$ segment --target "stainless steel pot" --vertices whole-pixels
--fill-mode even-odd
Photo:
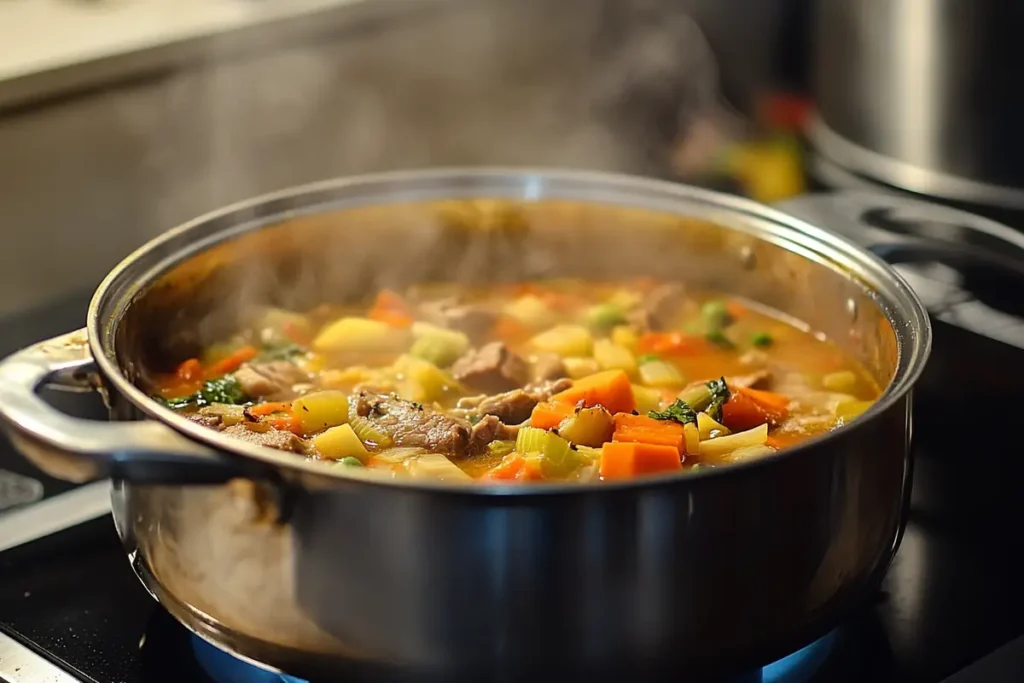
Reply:
[[[748,201],[664,182],[588,173],[453,169],[333,181],[278,193],[224,209],[171,231],[131,255],[108,276],[94,295],[85,329],[23,350],[0,363],[0,416],[17,447],[46,471],[72,480],[112,476],[114,519],[137,574],[156,598],[187,627],[222,648],[267,666],[316,680],[357,676],[479,681],[561,676],[566,679],[726,674],[778,658],[821,635],[876,587],[898,545],[910,482],[910,394],[929,353],[930,329],[926,313],[908,286],[877,257],[817,227]],[[151,400],[135,385],[146,373],[167,366],[233,326],[248,304],[310,305],[429,280],[517,280],[558,274],[598,278],[638,276],[669,277],[750,297],[806,320],[859,358],[887,390],[857,423],[772,458],[724,469],[622,484],[493,486],[381,480],[235,441],[191,423]],[[70,418],[47,407],[35,393],[42,386],[103,391],[114,422],[98,423]]]
[[[856,173],[901,189],[970,205],[1019,210],[1024,207],[1024,160],[1018,152],[1024,142],[1024,100],[1011,66],[1018,51],[1024,6],[1001,0],[930,0],[837,0],[816,4],[814,93],[818,112],[810,126],[809,137],[815,148],[828,159]]]

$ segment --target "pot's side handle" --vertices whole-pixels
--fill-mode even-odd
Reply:
[[[193,441],[157,421],[103,422],[72,417],[53,409],[37,393],[43,386],[82,391],[98,389],[98,378],[85,331],[80,330],[35,344],[0,361],[0,421],[17,449],[47,474],[67,481],[82,482],[107,477],[141,483],[169,483],[214,484],[241,477],[257,477],[265,473],[256,464],[226,455]]]
[[[807,222],[839,233],[865,247],[890,264],[943,263],[965,273],[984,276],[990,285],[1009,287],[1008,291],[1016,290],[1024,281],[1024,238],[1015,230],[990,219],[946,206],[916,200],[889,192],[844,191],[804,195],[777,203],[775,208]]]

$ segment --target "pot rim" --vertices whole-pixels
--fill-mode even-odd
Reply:
[[[797,458],[816,457],[813,452],[884,412],[908,394],[921,375],[931,350],[931,324],[923,303],[902,276],[875,255],[839,235],[749,199],[674,182],[606,172],[543,168],[491,167],[449,167],[347,176],[288,188],[247,199],[207,213],[167,231],[133,251],[108,273],[96,290],[89,305],[86,328],[93,357],[105,381],[143,413],[194,440],[223,451],[259,461],[307,483],[368,485],[486,497],[580,494],[696,484],[727,476],[737,476]],[[302,213],[313,214],[331,207],[341,208],[347,199],[358,199],[357,192],[388,184],[390,195],[378,194],[360,206],[403,203],[410,198],[394,198],[395,190],[420,190],[413,199],[442,201],[456,196],[518,199],[522,201],[563,200],[624,206],[614,195],[629,194],[630,206],[670,214],[691,202],[725,214],[706,217],[724,229],[744,231],[829,267],[838,276],[856,280],[869,290],[894,329],[899,357],[894,376],[873,405],[848,426],[812,438],[771,457],[690,473],[674,473],[613,482],[526,483],[513,486],[478,482],[447,482],[402,478],[388,479],[363,473],[361,468],[326,468],[322,462],[236,440],[192,422],[149,397],[126,377],[114,359],[112,333],[134,298],[166,270],[223,241],[273,225],[284,214],[296,211],[278,210],[262,217],[255,209],[286,200],[332,193],[331,197],[304,206]],[[192,242],[161,257],[169,245],[213,221],[238,213],[249,216],[217,230],[210,238]],[[160,259],[146,267],[144,275],[130,277],[143,261]],[[103,319],[113,297],[120,302],[111,317]],[[502,183],[503,193],[496,193],[488,184]],[[726,217],[739,218],[736,224],[725,224]]]

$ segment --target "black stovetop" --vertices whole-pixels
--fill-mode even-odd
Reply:
[[[919,401],[915,417],[917,452],[912,508],[903,544],[878,594],[836,630],[827,658],[806,683],[901,682],[939,683],[1016,639],[1013,647],[992,659],[984,676],[949,679],[961,683],[1000,683],[1024,680],[1024,583],[1024,534],[1020,533],[1024,516],[1024,461],[1019,446],[1003,432],[1019,423],[1019,396],[997,396],[982,400],[955,387],[950,392],[965,397],[959,406]],[[135,578],[108,516],[0,553],[0,630],[81,680],[102,683],[210,682],[198,661],[192,637],[153,601]],[[29,342],[72,329],[81,320],[85,298],[80,297],[0,325],[0,352],[6,353]],[[0,445],[0,468],[32,473],[3,441]],[[50,496],[67,486],[41,477]],[[1012,376],[1024,372],[1024,352],[1018,366],[998,369]],[[79,414],[102,415],[101,406],[78,407]],[[785,683],[766,671],[763,682]],[[0,680],[16,674],[6,671],[0,659]],[[254,672],[234,680],[256,682]],[[957,362],[939,355],[933,362]],[[25,677],[16,681],[51,680]]]

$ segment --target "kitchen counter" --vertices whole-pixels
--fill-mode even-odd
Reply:
[[[189,58],[218,57],[242,44],[256,48],[268,40],[281,40],[324,24],[325,14],[370,4],[383,8],[402,4],[394,0],[281,0],[0,0],[0,108],[13,106],[163,66]],[[259,31],[259,37],[251,35],[254,29]]]

